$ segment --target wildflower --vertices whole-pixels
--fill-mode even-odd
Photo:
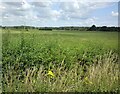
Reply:
[[[94,84],[87,78],[89,77],[85,77],[84,81],[85,81],[86,84]]]
[[[48,75],[49,75],[53,77],[55,76],[52,71],[48,71]]]

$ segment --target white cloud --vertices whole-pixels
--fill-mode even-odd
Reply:
[[[81,20],[84,22],[80,22],[78,23],[88,24],[86,25],[93,24],[94,24],[97,19],[98,18],[92,17],[90,16],[92,11],[96,10],[97,9],[104,8],[108,6],[112,5],[112,3],[104,2],[90,2],[87,0],[70,0],[69,2],[65,1],[63,2],[59,1],[55,4],[58,4],[54,6],[55,2],[54,0],[50,0],[42,2],[44,1],[42,0],[43,1],[31,0],[19,0],[17,3],[17,0],[14,2],[2,2],[2,4],[0,6],[0,13],[2,10],[2,17],[5,22],[6,22],[10,19],[12,19],[15,24],[17,24],[14,22],[25,21],[27,22],[25,23],[29,23],[31,20],[35,22],[39,21],[42,22],[46,22],[51,20],[55,22],[60,21],[65,21],[69,23],[71,22],[69,21],[77,21]],[[112,14],[113,16],[118,15],[114,12],[112,12]],[[87,3],[85,2],[88,1]],[[55,7],[57,6],[58,8]],[[75,22],[74,24],[76,24]]]
[[[4,10],[6,8],[4,6],[0,5],[0,10]]]
[[[68,19],[66,18],[73,19],[86,19],[90,16],[91,12],[97,9],[104,8],[109,6],[113,4],[112,3],[106,2],[98,2],[100,3],[96,2],[92,2],[86,3],[83,1],[79,1],[75,0],[74,2],[60,2],[60,9],[62,10],[61,14],[63,18],[64,17],[63,19]]]
[[[83,24],[87,26],[92,26],[90,25],[96,24],[96,23],[98,19],[97,17],[92,17],[87,19],[86,19],[84,23]]]
[[[110,2],[90,2],[92,3],[88,3],[88,7],[91,9],[95,9],[104,8],[113,4]]]
[[[27,0],[25,1],[32,2],[50,2],[48,1],[57,2],[73,2],[75,0]],[[92,0],[92,2],[119,2],[119,0]],[[89,0],[76,0],[76,1],[89,2],[91,1]],[[1,2],[11,2],[11,0],[4,0],[4,1]],[[20,0],[12,0],[14,2],[18,2],[22,0]]]
[[[22,7],[20,7],[24,10],[30,9],[31,8],[30,4],[29,4],[24,0],[22,2]]]
[[[117,15],[118,17],[118,12],[116,12],[112,11],[111,14],[111,15],[116,17]]]

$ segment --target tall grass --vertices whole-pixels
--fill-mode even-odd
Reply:
[[[9,70],[7,73],[4,73],[4,81],[7,83],[5,84],[3,89],[7,92],[11,92],[9,91],[16,92],[14,91],[21,92],[85,92],[89,91],[94,92],[108,92],[115,91],[117,92],[119,88],[119,82],[118,84],[119,78],[118,80],[119,72],[119,65],[111,62],[114,62],[113,58],[117,56],[115,54],[111,55],[109,52],[108,56],[105,55],[102,60],[100,59],[96,62],[98,62],[98,64],[94,64],[88,67],[86,72],[83,72],[83,66],[76,62],[73,67],[69,70],[65,68],[64,60],[60,63],[63,64],[58,67],[54,67],[56,66],[52,63],[51,62],[49,66],[53,65],[51,69],[49,68],[53,73],[56,76],[52,77],[49,75],[48,74],[48,70],[45,69],[43,65],[42,64],[39,68],[33,67],[32,67],[25,69],[26,70],[22,72],[23,76],[23,78],[20,78],[21,75],[17,75],[12,74],[16,71]],[[110,58],[109,59],[109,54],[112,57]]]

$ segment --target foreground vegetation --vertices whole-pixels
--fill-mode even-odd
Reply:
[[[3,87],[3,92],[85,92],[89,91],[94,92],[111,92],[109,91],[117,92],[119,89],[118,76],[119,76],[118,53],[118,37],[117,32],[91,32],[67,31],[61,32],[63,31],[45,31],[31,30],[27,31],[23,30],[3,30],[3,42],[2,51],[3,55],[2,62],[3,81],[2,79]]]

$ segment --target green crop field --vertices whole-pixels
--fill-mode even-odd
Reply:
[[[119,90],[118,77],[119,73],[118,58],[118,32],[104,32],[96,31],[98,32],[88,31],[55,31],[57,30],[51,31],[43,31],[35,29],[31,29],[27,31],[26,30],[4,29],[2,31],[2,70],[3,74],[2,81],[2,86],[3,92],[86,92],[90,91],[91,92],[109,92],[111,91],[116,92]]]

